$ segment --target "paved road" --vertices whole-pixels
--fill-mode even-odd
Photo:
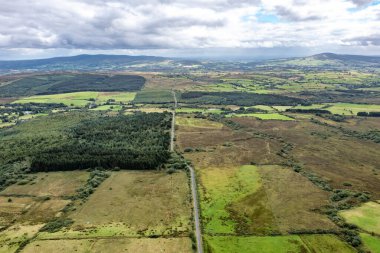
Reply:
[[[203,246],[202,239],[200,222],[199,213],[199,205],[197,191],[196,177],[194,169],[190,166],[187,166],[190,172],[191,178],[191,188],[193,203],[194,217],[195,229],[195,233],[197,245],[197,252],[199,253],[203,253]],[[175,123],[175,110],[177,107],[177,99],[174,91],[172,91],[174,100],[174,108],[172,121],[171,138],[170,150],[174,152],[174,145]]]

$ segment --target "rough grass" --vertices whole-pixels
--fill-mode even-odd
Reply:
[[[74,221],[74,230],[79,230],[94,227],[98,230],[97,234],[113,235],[115,231],[120,232],[126,235],[130,234],[134,235],[138,234],[151,235],[186,233],[190,230],[190,221],[191,209],[187,179],[185,172],[180,172],[169,175],[163,172],[143,171],[125,171],[121,172],[115,172],[105,181],[101,185],[90,197],[87,202],[74,211],[70,216]],[[83,230],[84,235],[87,232]]]
[[[332,235],[306,235],[302,236],[294,235],[287,235],[289,236],[258,237],[250,236],[246,237],[228,236],[214,236],[216,237],[206,236],[205,239],[208,248],[207,253],[228,253],[232,252],[247,253],[287,253],[291,252],[296,253],[334,253],[338,252],[343,253],[352,253],[356,251],[341,241],[336,237]]]
[[[365,248],[369,251],[373,253],[380,253],[380,239],[379,237],[370,235],[365,233],[361,233],[360,236],[364,245]]]
[[[349,223],[354,224],[366,231],[376,233],[380,235],[380,204],[375,202],[368,202],[360,206],[349,210],[340,211],[340,215]]]
[[[184,238],[154,238],[156,239],[142,238],[104,239],[93,239],[71,240],[45,240],[35,241],[28,245],[26,247],[22,252],[25,253],[36,253],[65,252],[79,252],[110,253],[116,252],[135,253],[141,252],[142,253],[154,253],[159,252],[176,253],[180,252],[187,253],[192,253],[190,238],[182,237]]]
[[[202,221],[204,222],[204,229],[206,233],[227,233],[234,234],[236,229],[236,222],[230,218],[230,213],[228,210],[228,206],[235,202],[256,191],[260,186],[259,175],[255,166],[246,165],[246,166],[231,168],[208,168],[200,172],[201,187],[200,191],[201,195]]]
[[[203,128],[215,128],[219,129],[223,127],[223,124],[221,123],[208,120],[204,119],[194,118],[180,117],[176,117],[176,124],[180,126],[192,127]]]
[[[221,109],[213,108],[177,108],[176,111],[178,113],[198,113],[209,114],[219,114],[223,111]]]
[[[24,185],[20,185],[16,184],[10,186],[4,190],[0,192],[0,195],[20,195],[39,196],[37,197],[46,196],[67,196],[74,195],[77,189],[85,183],[90,173],[83,171],[71,171],[69,172],[60,172],[38,173],[34,174],[36,178],[29,183]]]
[[[89,100],[94,98],[97,104],[102,104],[106,102],[110,99],[114,99],[116,103],[117,102],[128,103],[132,101],[135,97],[136,93],[132,92],[97,92],[88,91],[84,92],[78,92],[49,95],[33,96],[14,101],[13,103],[22,103],[20,104],[29,103],[62,103],[68,106],[74,106],[83,107],[92,102]]]
[[[233,117],[254,117],[263,120],[283,120],[288,121],[295,120],[291,118],[281,114],[275,113],[249,113],[247,114],[232,114],[228,116]]]
[[[44,224],[39,224],[37,225],[14,225],[1,232],[0,233],[0,253],[11,253],[16,252],[17,248],[21,245],[20,244],[34,236],[43,225]]]
[[[154,89],[150,90],[143,90],[137,93],[136,98],[132,101],[136,104],[143,103],[157,104],[166,103],[174,103],[174,99],[173,95],[170,90],[157,90]]]
[[[331,106],[326,109],[332,112],[331,113],[335,114],[348,115],[355,115],[359,112],[380,112],[380,105],[368,104],[363,104],[345,103],[334,103],[332,104],[328,104]]]

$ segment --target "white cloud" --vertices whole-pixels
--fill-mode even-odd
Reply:
[[[51,0],[28,1],[24,0],[3,1],[0,11],[0,50],[9,50],[17,48],[42,49],[52,49],[65,48],[71,50],[102,50],[129,49],[133,50],[154,49],[222,48],[318,47],[322,48],[340,46],[364,47],[369,45],[378,46],[380,21],[380,4],[368,5],[369,0],[232,0],[70,0],[63,1]],[[257,14],[276,17],[276,19],[268,22],[261,21]]]

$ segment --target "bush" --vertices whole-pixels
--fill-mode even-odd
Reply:
[[[68,218],[58,218],[49,222],[40,229],[41,232],[48,232],[52,233],[56,232],[65,227],[67,227],[73,224],[73,220],[72,220]]]

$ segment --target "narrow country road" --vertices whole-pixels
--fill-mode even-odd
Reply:
[[[200,222],[199,213],[199,205],[197,191],[196,177],[194,169],[190,166],[188,164],[187,168],[189,169],[191,178],[191,190],[192,194],[194,215],[195,233],[197,245],[197,252],[199,253],[203,253],[203,246],[202,239]],[[174,146],[175,126],[175,111],[177,107],[177,100],[176,95],[174,91],[172,91],[174,100],[174,107],[172,120],[171,139],[170,150],[174,152]]]

